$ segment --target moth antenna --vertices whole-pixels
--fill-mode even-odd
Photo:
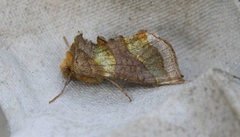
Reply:
[[[66,47],[70,47],[70,46],[65,36],[63,37],[64,41],[64,43],[68,46]]]
[[[129,100],[131,103],[132,101],[131,97],[127,94],[127,93],[124,88],[123,88],[115,82],[107,78],[104,78],[107,80],[117,87]]]
[[[59,97],[62,95],[66,87],[71,81],[71,77],[73,73],[70,73],[66,82],[65,83],[63,88],[60,93],[51,100],[50,99],[49,104],[53,102]]]

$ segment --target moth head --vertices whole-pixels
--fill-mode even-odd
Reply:
[[[62,73],[65,78],[69,78],[70,76],[70,79],[74,80],[75,79],[75,75],[73,69],[74,71],[74,58],[73,54],[69,51],[67,52],[66,53],[66,57],[62,62],[60,66],[61,70]]]

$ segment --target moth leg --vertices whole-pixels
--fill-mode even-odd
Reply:
[[[128,96],[128,98],[131,103],[132,101],[131,97],[127,94],[126,90],[119,85],[115,82],[110,79],[106,78],[105,79],[107,80],[117,87],[127,98]]]
[[[63,37],[64,43],[68,46],[66,47],[70,47],[70,45],[65,36]]]
[[[53,102],[59,97],[63,94],[66,87],[71,81],[72,72],[71,74],[70,72],[68,80],[66,81],[64,86],[60,93],[51,100],[50,99],[49,104]]]

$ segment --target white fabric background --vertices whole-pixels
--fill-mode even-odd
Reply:
[[[139,1],[103,0],[94,1],[80,0],[59,1],[55,0],[38,1],[24,0],[20,1],[8,0],[1,0],[0,5],[0,45],[0,105],[8,121],[11,136],[16,137],[37,136],[35,137],[62,136],[168,136],[231,136],[236,137],[240,135],[240,112],[239,97],[240,81],[224,71],[239,76],[240,68],[240,30],[239,1],[227,0],[220,1],[216,0],[209,1],[199,0],[180,0],[176,1],[162,0]],[[181,71],[186,80],[185,84],[152,88],[128,84],[123,84],[134,102],[129,103],[127,98],[115,87],[108,82],[98,85],[88,85],[77,82],[72,82],[61,97],[52,104],[47,104],[62,88],[65,81],[62,77],[59,67],[60,63],[68,49],[61,38],[65,35],[71,44],[78,31],[82,31],[85,37],[95,42],[98,35],[102,35],[108,39],[120,35],[127,36],[135,34],[139,29],[146,29],[157,34],[170,42],[173,46],[177,55]],[[209,68],[220,68],[213,70]]]

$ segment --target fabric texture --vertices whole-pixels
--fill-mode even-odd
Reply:
[[[170,137],[179,136],[204,136],[235,137],[240,136],[240,81],[239,77],[240,67],[240,25],[239,0],[214,0],[210,1],[198,0],[184,0],[174,1],[162,0],[156,1],[152,0],[148,1],[141,0],[137,1],[105,0],[94,1],[80,0],[61,1],[51,0],[42,1],[24,0],[18,1],[8,0],[2,0],[0,6],[1,13],[0,34],[0,105],[7,119],[12,137],[22,137],[31,136],[38,137],[87,136],[91,137],[112,136],[166,136]],[[131,103],[117,88],[107,81],[97,85],[89,85],[78,82],[71,82],[63,95],[52,104],[48,104],[49,100],[56,96],[63,87],[65,80],[62,76],[59,66],[68,48],[64,43],[62,37],[65,36],[71,44],[78,31],[83,33],[84,37],[95,42],[98,35],[103,36],[107,39],[117,37],[118,35],[129,36],[134,34],[141,29],[145,29],[158,35],[172,44],[177,56],[180,69],[186,80],[185,84],[164,86],[153,88],[125,83],[121,83],[133,99]]]

